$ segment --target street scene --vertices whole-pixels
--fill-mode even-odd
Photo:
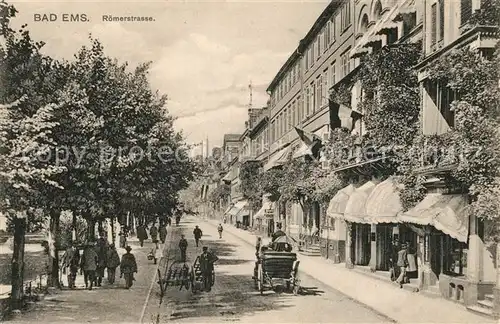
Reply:
[[[0,321],[15,323],[226,323],[494,323],[500,320],[500,0],[363,0],[206,2],[202,1],[126,3],[34,2],[0,0]]]

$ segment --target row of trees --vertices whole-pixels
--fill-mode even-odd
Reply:
[[[100,42],[89,36],[90,46],[83,46],[71,61],[57,60],[40,52],[45,43],[33,41],[25,25],[18,32],[9,28],[9,19],[17,13],[12,6],[4,5],[3,34],[4,44],[0,49],[0,102],[4,103],[0,108],[0,207],[10,220],[14,234],[14,254],[12,260],[12,302],[16,309],[22,300],[24,237],[29,220],[50,221],[51,237],[57,237],[61,212],[68,210],[73,214],[75,228],[77,215],[87,221],[89,240],[94,237],[95,223],[107,219],[123,223],[128,213],[143,221],[149,218],[166,217],[177,205],[179,191],[188,186],[196,171],[196,165],[188,158],[182,135],[173,129],[173,118],[166,109],[167,97],[152,90],[148,81],[149,62],[134,69],[107,56]],[[58,283],[58,253],[53,253],[54,274],[53,283]],[[43,218],[27,217],[36,210],[43,210]],[[57,241],[52,248],[57,248]]]

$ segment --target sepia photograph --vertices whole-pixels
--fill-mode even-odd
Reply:
[[[0,323],[276,323],[500,323],[500,0],[0,0]]]

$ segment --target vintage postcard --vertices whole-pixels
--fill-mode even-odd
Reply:
[[[198,0],[114,1],[0,0],[0,321],[8,323],[339,323],[496,323],[500,317],[500,15],[500,0]]]

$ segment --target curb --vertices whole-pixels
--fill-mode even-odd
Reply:
[[[380,316],[386,318],[388,322],[397,323],[401,322],[392,317],[380,311],[373,307],[358,300],[354,297],[348,294],[341,291],[329,284],[324,282],[313,275],[304,270],[303,271],[304,273],[316,280],[322,283],[326,286],[340,294],[343,295],[352,301],[367,308]],[[225,233],[229,233],[230,235],[247,244],[254,247],[255,245],[242,238],[236,234],[229,231],[224,230]],[[201,219],[206,223],[215,228],[216,228],[216,225],[212,224],[210,220]],[[253,235],[255,234],[250,234]]]

